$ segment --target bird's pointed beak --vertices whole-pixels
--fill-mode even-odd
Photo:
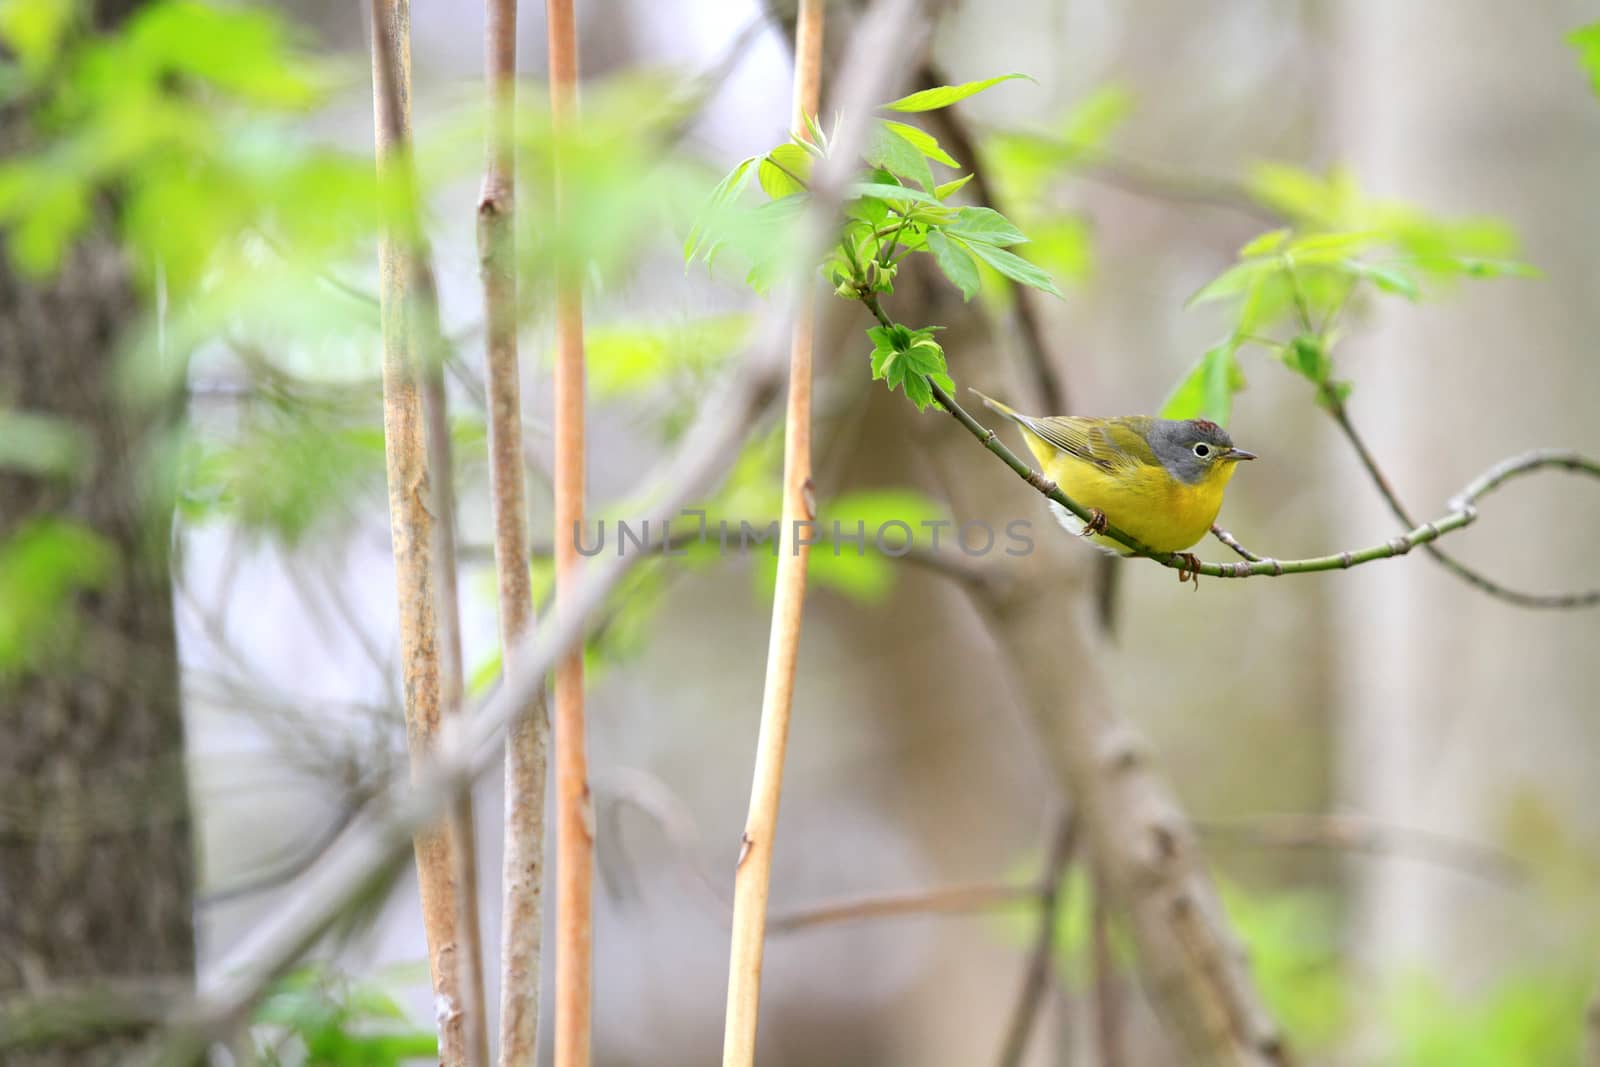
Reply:
[[[1223,458],[1232,461],[1237,461],[1254,460],[1258,457],[1254,453],[1236,448],[1231,448],[1224,454]]]

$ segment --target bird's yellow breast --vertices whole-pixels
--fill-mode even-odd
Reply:
[[[1174,552],[1189,548],[1206,535],[1220,510],[1225,488],[1237,464],[1229,462],[1217,463],[1196,484],[1185,484],[1159,465],[1144,465],[1108,470],[1059,451],[1029,433],[1025,435],[1045,474],[1058,484],[1065,494],[1085,507],[1102,511],[1110,524],[1121,529],[1155,551]],[[1125,554],[1125,546],[1097,534],[1089,539],[1097,544]]]

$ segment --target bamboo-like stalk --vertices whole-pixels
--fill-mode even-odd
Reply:
[[[486,0],[485,72],[489,120],[484,177],[477,210],[477,227],[486,324],[485,376],[488,411],[489,465],[500,632],[507,673],[532,619],[528,525],[524,476],[517,329],[517,290],[513,217],[515,180],[513,135],[516,95],[516,0]],[[531,1067],[537,1060],[540,1002],[548,719],[542,687],[508,729],[504,781],[504,836],[501,968],[500,1067]]]
[[[444,715],[461,714],[464,698],[464,675],[459,612],[452,449],[450,440],[447,397],[439,345],[429,343],[421,361],[422,391],[434,531],[436,579],[441,706]],[[463,789],[448,808],[449,844],[461,948],[459,963],[460,1007],[468,1067],[488,1067],[489,1058],[483,945],[478,910],[477,846],[471,789]],[[410,297],[417,301],[436,302],[436,289],[426,264],[418,259],[418,279],[426,279]],[[437,337],[439,332],[423,330],[424,337]]]
[[[591,1039],[593,816],[587,771],[582,646],[569,650],[555,668],[555,755],[557,786],[557,823],[555,1067],[588,1067]],[[584,344],[580,276],[576,263],[557,263],[554,383],[556,615],[570,611],[580,560],[577,537],[585,512]],[[575,121],[577,85],[577,39],[573,0],[548,0],[547,37],[553,130],[557,139],[555,207],[558,218],[564,210],[567,193],[560,160],[560,140]]]
[[[394,193],[400,216],[387,220],[379,247],[386,462],[397,593],[408,744],[414,771],[426,763],[436,743],[442,711],[460,706],[461,666],[456,612],[447,425],[441,380],[426,366],[440,357],[437,305],[420,235],[410,148],[410,45],[408,0],[370,0],[373,41],[375,140],[380,177]],[[457,796],[449,822],[419,830],[414,840],[424,926],[436,999],[440,1063],[446,1067],[476,1067],[488,1060],[482,994],[481,943],[478,939],[470,795]]]
[[[724,1067],[750,1067],[754,1058],[771,867],[803,613],[809,538],[795,536],[815,517],[811,467],[812,354],[816,307],[809,289],[797,302],[790,353],[789,388],[786,408],[784,478],[779,559],[751,798],[736,872],[723,1057]],[[792,129],[797,136],[806,136],[807,120],[819,111],[824,0],[800,0],[796,23]]]

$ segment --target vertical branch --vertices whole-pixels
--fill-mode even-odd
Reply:
[[[390,211],[380,243],[385,443],[391,529],[395,562],[408,745],[414,770],[425,762],[436,743],[442,709],[460,707],[461,668],[456,611],[447,421],[438,369],[442,347],[432,280],[421,235],[410,149],[409,0],[370,0],[373,40],[375,135],[379,175]],[[416,834],[414,845],[432,981],[436,996],[440,1062],[448,1067],[486,1062],[487,1044],[483,1023],[481,951],[477,930],[470,796],[457,797],[448,826],[435,825]]]
[[[778,568],[751,799],[736,874],[723,1059],[724,1067],[748,1067],[753,1063],[773,844],[777,820],[805,594],[808,539],[796,536],[813,519],[814,497],[811,476],[811,414],[814,295],[809,277],[798,301],[792,338],[785,429],[784,483]],[[806,136],[807,118],[819,110],[824,0],[801,0],[797,14],[792,128],[797,136]]]
[[[1040,891],[1040,908],[1035,937],[1018,997],[1009,1021],[998,1062],[1003,1067],[1018,1067],[1023,1061],[1045,994],[1051,983],[1058,921],[1066,891],[1066,878],[1076,839],[1076,820],[1070,813],[1060,817],[1053,839]]]
[[[441,703],[443,715],[459,715],[464,707],[464,674],[460,627],[452,453],[442,355],[436,331],[422,331],[429,344],[421,361],[422,395],[434,531]],[[477,849],[471,789],[461,789],[448,808],[449,842],[461,946],[459,1007],[465,1032],[467,1063],[474,1067],[488,1067],[488,1040],[483,945],[478,913]],[[420,283],[410,299],[432,303],[437,293],[427,263],[419,254],[415,267]]]
[[[531,623],[532,611],[525,484],[523,472],[513,213],[515,180],[513,138],[516,95],[516,0],[486,0],[485,68],[489,118],[484,178],[478,206],[478,240],[485,309],[489,459],[500,633],[506,673],[514,668],[515,651]],[[537,1059],[541,977],[542,897],[548,723],[542,688],[509,726],[505,762],[504,837],[500,1044],[500,1067],[532,1067]]]
[[[1125,1060],[1121,1047],[1121,1009],[1117,967],[1110,938],[1110,918],[1103,880],[1097,876],[1092,884],[1092,949],[1094,984],[1095,1046],[1098,1050],[1097,1064],[1101,1067],[1121,1067]]]
[[[557,662],[555,674],[555,753],[557,780],[557,883],[555,1067],[588,1067],[591,1035],[591,937],[593,818],[586,763],[582,648],[580,644]],[[556,360],[554,377],[556,610],[558,618],[571,609],[571,596],[580,561],[577,541],[584,514],[585,474],[583,321],[578,265],[558,262],[556,296]],[[548,49],[552,115],[556,141],[555,213],[561,219],[567,191],[560,161],[561,139],[575,119],[577,79],[577,42],[573,0],[550,0],[547,6]]]

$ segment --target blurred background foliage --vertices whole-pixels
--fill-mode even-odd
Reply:
[[[958,104],[978,157],[958,160],[908,112],[867,154],[873,177],[971,207],[973,188],[945,188],[976,166],[1025,241],[1010,248],[1060,303],[915,233],[969,303],[943,309],[994,323],[1008,359],[1017,301],[1031,300],[1082,409],[1210,416],[1271,457],[1273,470],[1239,481],[1226,516],[1255,547],[1343,546],[1390,533],[1339,451],[1314,406],[1324,390],[1355,405],[1421,510],[1514,444],[1596,446],[1593,269],[1600,108],[1582,98],[1600,46],[1569,3],[1520,14],[1486,2],[1396,16],[1364,3],[1215,3],[1177,13],[1159,4],[1025,3],[1001,16],[969,3],[941,19],[934,51],[951,70],[1034,74]],[[373,178],[364,37],[347,11],[156,0],[112,34],[92,34],[75,0],[0,0],[0,99],[27,114],[27,143],[0,160],[0,227],[17,270],[46,275],[93,219],[113,218],[151,313],[124,348],[130,403],[186,402],[187,421],[149,471],[180,509],[185,667],[246,682],[224,696],[191,682],[192,751],[210,886],[262,874],[258,842],[293,843],[338,814],[350,783],[313,774],[315,738],[284,744],[284,704],[383,702],[393,674],[377,347],[375,235],[391,196]],[[1525,875],[1513,889],[1417,869],[1417,857],[1217,851],[1229,912],[1270,1001],[1307,1061],[1441,1067],[1577,1064],[1600,930],[1590,905],[1600,868],[1600,827],[1572,792],[1596,770],[1592,615],[1532,620],[1503,605],[1462,601],[1417,558],[1359,579],[1202,589],[1198,609],[1143,572],[1129,577],[1116,687],[1199,814],[1356,808],[1503,848]],[[594,301],[588,343],[596,530],[609,553],[626,522],[650,544],[697,527],[688,516],[641,516],[631,494],[753,337],[782,256],[795,187],[762,154],[804,171],[805,151],[781,141],[787,76],[779,31],[752,5],[698,5],[669,28],[649,6],[612,0],[586,16],[584,121],[558,138],[539,89],[541,16],[525,4],[517,204],[529,476],[535,488],[535,597],[549,598],[546,296],[557,269],[578,265]],[[1000,726],[1003,684],[964,679],[961,662],[1003,660],[969,629],[955,648],[935,642],[933,577],[870,545],[883,523],[927,524],[970,517],[857,446],[872,345],[850,318],[820,381],[821,525],[868,531],[868,550],[826,542],[814,552],[802,732],[777,882],[800,896],[1027,868],[1043,790],[1025,737]],[[703,1060],[722,950],[717,917],[670,887],[672,872],[730,858],[774,562],[769,549],[719,552],[715,526],[764,528],[777,513],[782,430],[766,427],[703,507],[713,528],[628,578],[593,640],[597,768],[644,768],[678,798],[608,842],[646,877],[602,908],[600,1048],[607,1062]],[[1012,917],[967,923],[892,922],[848,945],[831,932],[774,953],[771,1041],[819,1062],[971,1062],[983,1020],[1001,1017],[1024,927]],[[497,678],[471,212],[482,141],[474,18],[418,9],[417,144],[447,331],[474,693]],[[256,1016],[264,1062],[377,1065],[429,1055],[423,975],[384,967],[421,954],[403,886],[333,971],[313,966],[284,982]],[[0,546],[0,673],[71,644],[71,597],[102,575],[103,555],[85,529],[57,521],[26,526]],[[1556,587],[1590,572],[1596,508],[1555,491],[1525,496],[1479,554]],[[0,462],[73,476],[79,428],[6,408],[0,396]],[[1061,1002],[1081,1006],[1090,987],[1088,885],[1075,873],[1056,933]],[[204,916],[215,949],[273,905],[267,888]],[[1407,163],[1403,140],[1445,137],[1446,173]],[[1559,171],[1571,178],[1546,198],[1511,194],[1520,175]],[[1386,48],[1438,28],[1437,55],[1397,62]],[[1479,295],[1477,280],[1511,276],[1555,296]],[[1388,641],[1415,668],[1404,685],[1365,641]],[[556,154],[575,177],[559,213],[550,192]],[[1498,64],[1494,77],[1464,79],[1448,55]],[[1385,126],[1386,93],[1427,132]],[[1418,727],[1373,734],[1356,708]],[[1521,726],[1514,757],[1496,767],[1496,737]],[[321,723],[329,736],[372,728],[358,716]],[[1438,751],[1453,770],[1410,792]],[[703,822],[714,846],[660,831]],[[1267,385],[1256,352],[1292,372]],[[1375,762],[1393,768],[1381,783],[1349,771]],[[1477,693],[1439,687],[1453,665]],[[1424,333],[1383,333],[1401,315]],[[852,225],[887,221],[869,202]],[[391,702],[379,728],[402,729]]]

